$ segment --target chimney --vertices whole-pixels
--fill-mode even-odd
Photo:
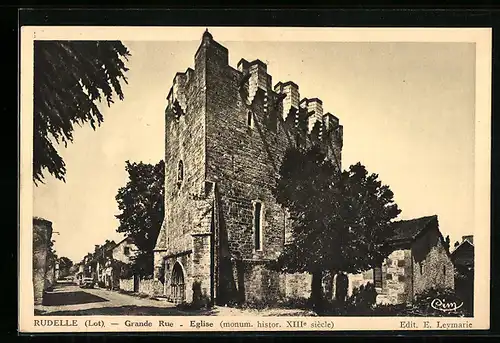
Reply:
[[[473,235],[464,235],[466,236],[462,236],[462,242],[469,241],[472,245],[473,243]]]
[[[299,101],[300,97],[299,90],[299,86],[292,81],[288,81],[284,83],[279,82],[274,86],[274,91],[279,94],[285,94],[286,96],[283,101],[283,113],[282,111],[283,120],[286,120],[289,113],[292,108],[297,109],[299,108]]]

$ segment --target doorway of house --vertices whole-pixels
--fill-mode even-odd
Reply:
[[[171,295],[173,303],[179,304],[185,301],[185,286],[184,273],[182,267],[180,263],[176,262],[173,267],[171,279]]]

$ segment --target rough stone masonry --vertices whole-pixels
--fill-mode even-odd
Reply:
[[[194,68],[176,74],[168,96],[168,103],[165,114],[165,217],[154,252],[156,293],[178,303],[226,304],[237,302],[273,302],[281,298],[309,296],[310,280],[308,274],[282,275],[266,268],[266,262],[277,258],[285,243],[285,235],[290,230],[285,212],[276,202],[271,193],[285,150],[290,146],[320,143],[340,168],[342,141],[342,127],[336,117],[329,113],[323,114],[323,102],[317,98],[300,98],[298,85],[290,81],[272,86],[272,78],[267,71],[267,65],[259,60],[251,62],[241,59],[236,69],[228,64],[228,49],[215,41],[208,31],[203,34],[201,44],[195,54]],[[299,113],[306,113],[308,117],[301,122]]]

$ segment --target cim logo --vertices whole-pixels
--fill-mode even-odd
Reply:
[[[463,302],[459,299],[456,297],[449,295],[445,296],[441,296],[437,298],[433,299],[430,305],[433,309],[444,312],[453,312],[457,310],[463,306]]]

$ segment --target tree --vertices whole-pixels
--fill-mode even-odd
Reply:
[[[119,209],[122,212],[116,216],[120,222],[117,232],[124,233],[133,239],[139,251],[139,253],[133,259],[135,272],[142,276],[150,276],[153,272],[153,259],[152,254],[164,217],[164,186],[165,168],[163,160],[155,165],[142,163],[131,163],[126,160],[126,170],[129,175],[129,179],[125,187],[120,188],[116,197]]]
[[[321,312],[323,300],[322,280],[325,271],[329,271],[333,275],[338,272],[347,273],[358,273],[380,265],[383,260],[390,252],[390,247],[387,241],[395,232],[391,221],[399,215],[400,210],[393,200],[393,192],[379,181],[377,174],[369,174],[364,166],[360,163],[350,166],[349,170],[340,173],[337,166],[326,158],[326,154],[317,145],[307,149],[288,148],[283,160],[275,188],[273,192],[279,204],[288,211],[292,220],[292,234],[293,244],[287,244],[279,258],[272,266],[277,269],[287,273],[306,272],[312,273],[312,299],[317,311]]]
[[[34,132],[33,179],[34,183],[43,182],[45,169],[57,179],[65,181],[66,166],[53,143],[63,143],[66,147],[68,142],[72,142],[74,126],[89,123],[94,130],[103,122],[103,117],[96,103],[104,97],[108,106],[113,102],[114,92],[121,101],[124,97],[120,81],[128,82],[123,72],[128,71],[122,58],[126,60],[130,54],[127,48],[119,41],[35,41],[34,46]]]

